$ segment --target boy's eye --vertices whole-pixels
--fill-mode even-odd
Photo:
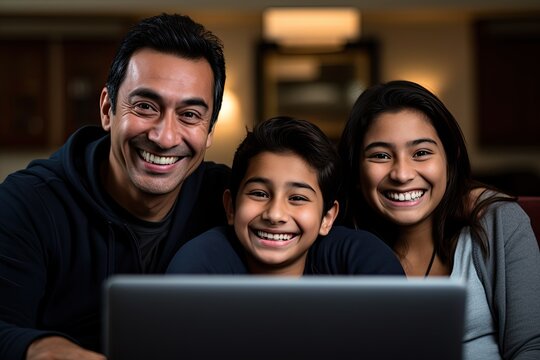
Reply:
[[[310,200],[306,197],[301,195],[294,195],[290,197],[289,200],[295,202],[305,202]]]
[[[269,195],[265,192],[261,190],[254,190],[250,191],[246,194],[249,196],[257,198],[267,198],[268,196]]]

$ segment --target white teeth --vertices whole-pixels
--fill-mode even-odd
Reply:
[[[151,163],[162,165],[169,165],[174,163],[178,161],[179,157],[164,157],[155,155],[141,149],[140,153],[144,160]]]
[[[256,233],[258,237],[269,240],[280,241],[284,241],[289,240],[294,236],[291,234],[274,234],[261,231],[257,231]]]
[[[424,192],[425,191],[412,191],[410,192],[403,193],[391,192],[387,192],[386,195],[389,198],[396,201],[412,201],[416,200],[422,196],[423,196]]]

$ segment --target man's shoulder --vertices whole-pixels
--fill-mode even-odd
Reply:
[[[230,167],[224,164],[212,162],[213,161],[206,161],[202,163],[201,170],[202,170],[201,174],[203,182],[206,186],[217,186],[221,188],[227,187],[229,182],[231,171]]]
[[[203,163],[205,176],[220,175],[226,176],[230,176],[231,170],[231,168],[225,164],[213,162],[214,161],[204,161]]]

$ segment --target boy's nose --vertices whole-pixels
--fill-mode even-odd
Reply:
[[[283,223],[287,221],[288,216],[284,205],[279,201],[274,199],[269,202],[267,207],[263,213],[262,216],[263,219],[273,224]]]

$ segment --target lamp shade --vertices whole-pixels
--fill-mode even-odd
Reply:
[[[349,7],[345,8],[335,8],[331,7],[311,8],[308,7],[304,8],[269,8],[264,11],[263,16],[263,34],[266,40],[284,45],[313,45],[317,46],[324,45],[338,45],[359,38],[360,34],[360,13],[358,9]]]

